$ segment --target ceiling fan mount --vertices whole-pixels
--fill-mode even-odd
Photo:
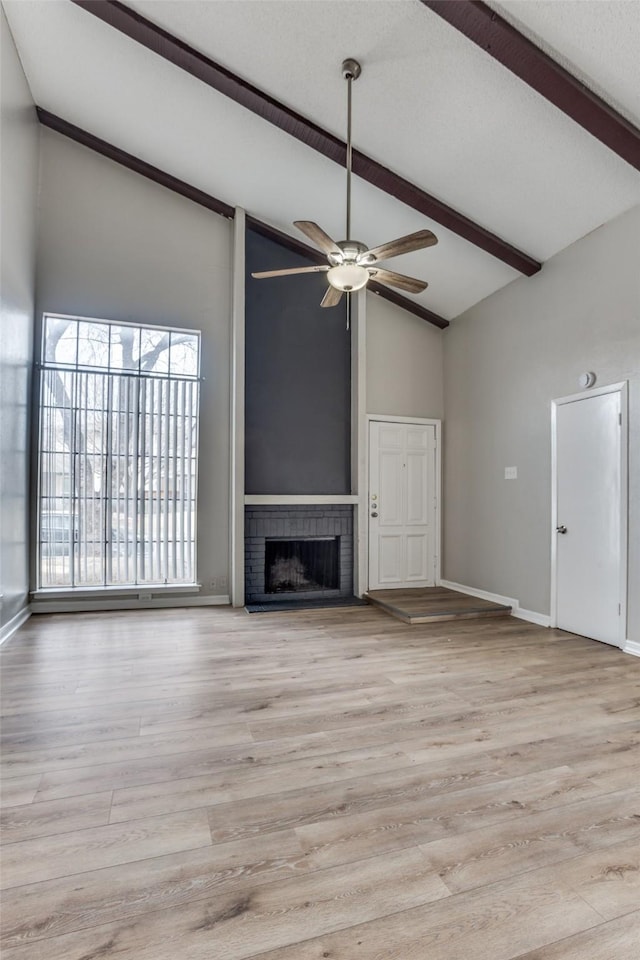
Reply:
[[[361,66],[359,62],[353,58],[346,58],[342,64],[342,75],[345,80],[357,80],[361,73]]]
[[[346,156],[347,179],[346,192],[346,240],[335,242],[317,223],[310,221],[295,221],[294,225],[310,239],[326,255],[329,264],[252,273],[252,277],[259,279],[305,273],[326,273],[329,286],[321,303],[322,308],[338,305],[343,293],[349,294],[365,287],[370,280],[418,294],[428,286],[427,282],[375,266],[376,262],[437,244],[437,238],[430,230],[422,230],[370,249],[363,242],[352,240],[350,236],[351,231],[352,121],[352,84],[362,73],[361,64],[353,58],[348,58],[343,61],[341,69],[342,75],[347,82],[347,133]]]

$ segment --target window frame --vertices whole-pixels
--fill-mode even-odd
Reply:
[[[38,341],[39,360],[34,364],[37,374],[34,378],[34,438],[33,479],[35,522],[32,526],[35,589],[30,592],[33,597],[98,597],[108,594],[151,599],[151,594],[166,593],[186,594],[200,592],[201,586],[198,577],[198,510],[200,442],[202,331],[190,328],[145,322],[128,321],[42,311]],[[195,440],[193,448],[193,528],[192,581],[149,580],[119,583],[67,584],[42,585],[42,523],[43,437],[45,373],[48,369],[77,374],[98,374],[107,377],[129,377],[139,382],[146,379],[167,382],[190,382],[198,386],[195,404]],[[46,359],[46,345],[47,323],[48,319],[101,324],[109,326],[109,352],[111,348],[111,327],[127,327],[140,331],[148,330],[162,334],[191,336],[197,338],[197,364],[195,373],[179,374],[172,373],[170,367],[171,339],[166,349],[168,355],[166,371],[143,371],[140,366],[142,355],[139,349],[137,370],[112,366],[110,353],[108,364],[91,366],[78,361],[78,346],[75,363],[53,362]],[[106,581],[107,542],[101,551]],[[78,502],[77,494],[71,490],[71,503]],[[104,501],[111,504],[115,501],[111,494]],[[115,407],[104,409],[104,413],[113,412]],[[135,538],[138,545],[146,543]],[[177,544],[178,540],[168,541]]]

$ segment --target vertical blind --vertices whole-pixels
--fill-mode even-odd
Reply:
[[[57,588],[194,583],[196,579],[196,506],[199,391],[199,335],[191,332],[139,328],[127,325],[94,322],[72,318],[46,317],[40,387],[39,561],[40,588]]]

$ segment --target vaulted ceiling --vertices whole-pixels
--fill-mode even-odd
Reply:
[[[353,148],[374,162],[374,184],[357,175],[353,185],[353,235],[370,246],[427,227],[438,235],[439,245],[394,260],[391,268],[429,280],[428,290],[410,300],[449,320],[594,229],[640,202],[640,174],[633,163],[640,123],[640,2],[512,0],[489,5],[509,24],[573,77],[576,92],[602,108],[628,137],[627,155],[600,139],[497,59],[499,38],[489,52],[451,20],[468,7],[471,18],[487,13],[485,4],[421,2],[417,0],[142,0],[120,4],[44,0],[2,2],[36,103],[46,111],[285,232],[296,235],[293,219],[316,220],[336,240],[344,237],[345,173],[340,163],[314,148],[312,134],[305,143],[269,120],[268,100],[262,117],[166,57],[186,43],[192,55],[202,54],[234,75],[276,101],[271,118],[295,113],[342,142],[346,134],[346,85],[339,68],[344,57],[357,57],[364,71],[354,86]],[[119,22],[134,12],[149,20],[158,39],[153,50],[102,17],[108,6]],[[386,190],[403,180],[434,201],[432,207],[399,199]],[[496,255],[493,241],[477,244],[472,235],[477,226],[479,235],[494,235],[512,255]],[[509,36],[505,45],[517,68],[528,59]],[[533,76],[543,70],[545,58],[533,64]],[[384,167],[392,179],[376,175]]]

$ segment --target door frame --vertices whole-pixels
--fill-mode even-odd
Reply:
[[[619,584],[620,606],[618,648],[625,649],[627,626],[628,554],[628,380],[586,390],[575,394],[553,400],[551,406],[551,469],[552,479],[551,502],[551,582],[550,627],[557,628],[557,538],[556,529],[558,522],[557,483],[557,414],[559,406],[582,401],[591,397],[616,393],[620,395],[621,428],[620,433],[620,580]]]
[[[435,560],[434,581],[436,586],[440,585],[441,575],[441,543],[442,539],[441,522],[442,461],[441,457],[442,443],[441,445],[442,421],[438,419],[376,414],[367,414],[365,418],[366,424],[366,481],[361,502],[362,515],[366,517],[366,535],[364,539],[366,546],[361,555],[361,562],[366,565],[366,575],[363,579],[365,584],[364,590],[369,590],[369,524],[370,440],[370,426],[371,422],[399,423],[411,425],[435,426],[435,504],[434,513],[435,547],[436,555]]]

